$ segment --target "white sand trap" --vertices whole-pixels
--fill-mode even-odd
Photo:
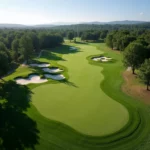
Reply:
[[[48,68],[44,68],[42,69],[44,72],[53,73],[58,73],[64,71],[58,68],[50,68],[52,69]]]
[[[50,78],[54,80],[61,80],[65,79],[64,75],[60,74],[58,75],[54,75],[47,74],[43,75],[47,78]]]
[[[105,57],[94,57],[96,58],[92,58],[92,60],[97,61],[107,62],[113,58]]]
[[[77,48],[75,47],[70,47],[70,50],[77,50]]]
[[[98,58],[91,58],[95,61],[100,61],[102,59]]]
[[[45,79],[41,79],[39,75],[30,75],[27,79],[21,78],[16,79],[16,83],[22,85],[26,85],[32,83],[36,84],[41,83],[47,82],[49,80]]]
[[[50,64],[42,63],[44,64],[30,64],[31,67],[40,67],[41,68],[50,66]]]

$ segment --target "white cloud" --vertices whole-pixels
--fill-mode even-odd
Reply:
[[[142,12],[141,11],[140,16],[143,16],[145,14]]]

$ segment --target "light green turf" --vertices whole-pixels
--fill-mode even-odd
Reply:
[[[34,72],[36,70],[27,66],[22,67],[21,64],[13,73],[8,76],[5,77],[4,80],[11,80],[15,78],[15,77],[22,76],[27,76],[29,74]]]
[[[61,83],[59,84],[48,84],[39,86],[33,89],[33,96],[32,101],[35,106],[42,115],[50,119],[54,120],[59,121],[69,126],[82,133],[89,135],[98,136],[107,135],[115,132],[119,130],[127,124],[129,116],[127,109],[122,105],[106,95],[100,87],[100,83],[103,81],[104,77],[101,72],[103,68],[99,66],[94,66],[89,64],[86,57],[91,55],[100,54],[100,51],[97,50],[95,46],[89,45],[78,45],[80,48],[80,52],[75,53],[71,54],[64,54],[63,57],[64,61],[59,61],[59,64],[64,66],[68,69],[69,79],[70,84]]]

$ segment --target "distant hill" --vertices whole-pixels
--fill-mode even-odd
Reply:
[[[28,26],[20,24],[0,24],[0,28],[27,28]]]
[[[134,21],[126,20],[124,21],[116,21],[108,22],[108,24],[119,24],[124,25],[122,24],[127,25],[128,23],[128,25],[132,24],[136,24],[149,23],[145,21]]]
[[[30,26],[30,27],[32,27],[32,28],[49,28],[49,27],[53,27],[58,25],[53,25],[53,24],[40,24],[40,25],[34,25],[34,26]],[[29,27],[29,26],[28,26]]]
[[[136,24],[147,23],[149,22],[143,21],[135,21],[125,20],[123,21],[118,21],[104,22],[97,22],[99,21],[91,22],[82,22],[79,24],[93,24],[100,25],[111,24],[115,25],[116,24],[125,25]]]
[[[99,25],[103,25],[107,24],[112,25],[110,24],[115,25],[115,24],[120,25],[128,25],[135,24],[133,25],[138,24],[150,23],[150,22],[142,21],[135,21],[129,20],[125,20],[123,21],[119,21],[103,22],[96,21],[94,22],[82,22],[78,23],[72,22],[57,22],[50,24],[45,24],[33,25],[27,26],[29,25],[15,24],[0,24],[0,28],[21,28],[19,29],[28,28],[49,28],[62,25],[71,25],[80,24],[84,24],[93,25],[91,24]]]

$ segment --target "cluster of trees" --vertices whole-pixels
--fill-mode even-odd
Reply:
[[[1,81],[0,84],[0,135],[0,149],[3,150],[14,150],[18,149],[23,150],[27,148],[35,149],[35,145],[38,144],[39,140],[39,135],[38,137],[39,129],[38,131],[37,126],[36,122],[25,113],[30,106],[30,104],[32,93],[30,89],[26,86],[19,85],[14,81]]]
[[[66,31],[66,33],[63,33],[63,36],[66,36],[70,41],[74,39],[75,37],[79,37],[82,39],[80,40],[87,41],[98,41],[100,39],[105,39],[107,35],[108,31],[109,30],[102,30],[96,31],[98,30],[92,30],[82,31],[78,32],[78,33],[72,30],[70,31]]]
[[[145,82],[147,86],[147,90],[149,90],[150,80],[150,59],[145,59],[144,63],[142,63],[139,69],[139,75],[140,79],[141,79]]]
[[[106,40],[106,44],[113,49],[121,50],[121,51],[125,49],[128,45],[129,43],[135,40],[136,40],[136,36],[135,36],[130,32],[126,30],[120,30],[118,31],[113,31],[108,34]]]
[[[45,30],[14,30],[6,29],[4,30],[0,30],[0,77],[1,77],[8,72],[9,68],[12,68],[12,64],[13,65],[16,63],[20,63],[24,61],[28,62],[34,55],[34,53],[37,53],[42,49],[54,47],[59,45],[63,42],[63,38],[61,34],[58,32],[52,32]]]
[[[71,39],[72,41],[75,36],[75,32],[73,31],[68,31],[67,33],[67,37],[70,41],[71,43]]]
[[[87,31],[83,32],[81,36],[81,40],[85,40],[88,41],[89,40],[96,41],[100,39],[105,39],[107,35],[108,31],[109,30],[102,30],[98,31]]]
[[[136,69],[138,70],[138,77],[144,81],[147,85],[147,90],[149,90],[150,80],[150,40],[150,31],[148,30],[131,31],[127,30],[116,30],[118,31],[113,31],[108,34],[106,40],[106,44],[113,49],[123,51],[123,55],[124,57],[123,61],[125,66],[128,67],[130,66],[132,69],[133,74],[134,74]]]
[[[92,40],[97,41],[99,39],[100,35],[101,34],[97,31],[98,32],[94,31],[96,32],[84,32],[81,37],[81,40],[87,40],[85,41],[89,40]]]
[[[97,24],[83,24],[67,25],[55,26],[48,29],[54,30],[65,31],[65,32],[69,30],[73,30],[74,32],[78,31],[79,32],[85,31],[89,30],[87,31],[94,30],[96,31],[99,30],[97,31],[102,30],[107,30],[111,31],[116,30],[141,30],[150,29],[150,23],[143,23],[139,24],[125,24],[127,25],[121,24],[105,24],[101,25]]]
[[[137,30],[139,31],[131,30],[133,31],[127,30],[116,30],[114,31],[108,33],[110,34],[108,34],[106,39],[106,43],[110,48],[122,51],[132,42],[135,41],[137,41],[141,43],[145,46],[146,46],[150,45],[150,30]]]
[[[133,41],[135,42],[131,42],[126,48],[123,53],[124,58],[123,61],[125,66],[128,67],[126,66],[131,66],[133,74],[135,73],[135,69],[139,70],[138,73],[138,77],[142,80],[147,84],[147,90],[149,90],[150,80],[150,49],[145,46],[139,41]]]
[[[5,45],[1,42],[0,43],[0,77],[5,74],[6,74],[9,68],[9,64],[11,60],[10,59],[10,54]]]

